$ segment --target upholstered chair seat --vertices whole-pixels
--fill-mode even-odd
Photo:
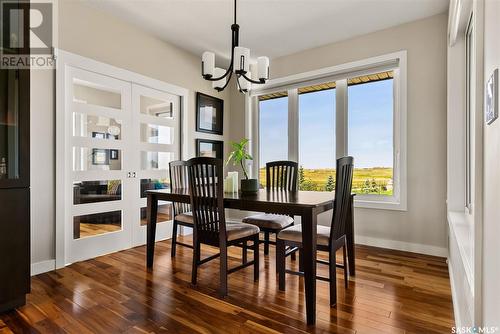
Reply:
[[[289,216],[284,215],[264,213],[265,214],[258,214],[247,217],[243,219],[243,222],[246,223],[258,226],[260,228],[278,230],[280,230],[293,224],[295,220]]]

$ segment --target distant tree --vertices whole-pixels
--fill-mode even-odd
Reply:
[[[332,175],[329,175],[327,181],[326,185],[325,186],[325,190],[330,192],[334,191],[335,187],[335,181]]]
[[[301,165],[299,169],[299,187],[305,182],[304,169],[302,165]]]
[[[371,189],[371,184],[369,179],[366,179],[364,182],[363,187],[362,189],[363,193],[370,193]]]

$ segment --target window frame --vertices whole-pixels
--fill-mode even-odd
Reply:
[[[252,90],[245,96],[245,114],[246,124],[245,135],[251,140],[250,151],[255,158],[250,167],[252,177],[258,178],[260,161],[259,142],[259,96],[282,91],[288,91],[288,159],[298,162],[299,154],[299,132],[298,87],[334,81],[336,82],[336,114],[335,118],[336,158],[348,155],[348,111],[347,80],[353,77],[391,70],[394,72],[393,85],[393,189],[393,196],[373,194],[358,194],[355,198],[355,207],[407,211],[407,205],[407,54],[406,50],[397,52],[339,65],[271,80],[267,83]]]
[[[475,44],[474,33],[475,27],[473,13],[471,13],[465,31],[465,162],[465,190],[464,198],[465,204],[465,213],[472,214],[472,201],[473,178],[472,174],[473,164],[472,158],[473,152],[473,142],[472,138],[474,131],[474,126],[472,116],[475,109],[473,96],[475,87],[474,86],[474,68],[475,64],[474,51],[474,42]]]

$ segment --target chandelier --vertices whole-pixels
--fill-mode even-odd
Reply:
[[[243,93],[248,92],[251,88],[251,84],[264,84],[269,78],[269,57],[257,57],[257,80],[252,79],[252,75],[250,71],[250,49],[239,46],[239,26],[236,20],[237,9],[236,4],[237,0],[234,0],[234,22],[231,26],[232,34],[232,41],[230,65],[227,70],[215,66],[215,54],[212,52],[204,52],[202,56],[202,74],[203,78],[212,82],[212,87],[218,91],[223,91],[228,85],[233,73],[235,73],[238,90]]]

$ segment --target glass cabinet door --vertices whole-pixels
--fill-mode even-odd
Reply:
[[[0,72],[0,187],[21,187],[28,186],[28,164],[29,158],[28,145],[29,131],[28,127],[29,115],[29,88],[26,95],[22,88],[25,84],[22,81],[25,76],[27,71],[1,69]]]

